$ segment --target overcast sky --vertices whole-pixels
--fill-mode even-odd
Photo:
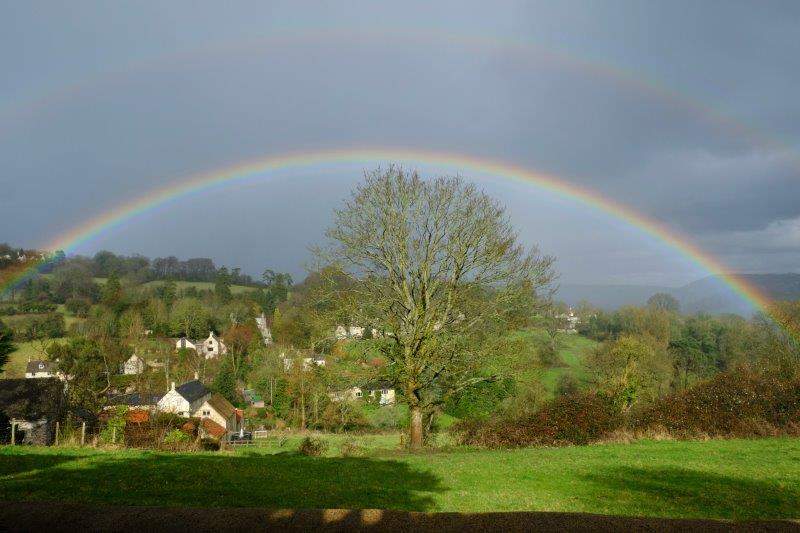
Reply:
[[[320,148],[378,146],[445,151],[489,158],[552,174],[623,203],[673,228],[738,272],[798,272],[800,265],[800,6],[797,2],[435,2],[322,2],[15,2],[1,0],[0,41],[0,240],[27,247],[40,246],[66,230],[156,188],[195,174],[270,155]],[[362,167],[335,163],[266,174],[258,181],[185,198],[109,231],[69,252],[92,253],[100,249],[154,256],[204,257],[257,274],[267,267],[301,274],[310,245],[319,242],[335,208],[359,178]],[[609,283],[679,285],[708,274],[680,254],[623,221],[536,188],[457,168],[440,168],[416,162],[423,173],[460,172],[506,204],[523,240],[557,256],[562,283]]]

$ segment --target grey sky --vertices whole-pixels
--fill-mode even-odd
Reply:
[[[447,151],[495,159],[554,174],[627,204],[681,232],[736,270],[755,272],[799,271],[800,261],[800,103],[796,97],[800,73],[800,8],[795,2],[570,2],[524,3],[404,2],[402,7],[377,3],[193,2],[1,3],[0,33],[0,240],[35,247],[70,227],[182,177],[265,156],[307,149],[373,145]],[[74,251],[91,253],[101,248],[150,255],[207,256],[256,274],[266,267],[301,273],[309,245],[320,240],[333,209],[359,177],[359,167],[333,165],[278,173],[258,183],[190,197],[108,232]],[[654,239],[612,217],[522,184],[487,179],[462,171],[506,204],[524,240],[558,256],[563,282],[681,284],[706,274],[701,269]],[[442,170],[419,164],[425,173]]]

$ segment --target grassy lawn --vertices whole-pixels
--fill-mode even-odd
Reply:
[[[293,452],[297,441],[246,448],[233,452],[172,454],[143,451],[104,451],[89,449],[0,447],[0,492],[5,500],[54,500],[166,506],[229,506],[299,508],[379,508],[426,511],[460,511],[469,512],[521,510],[561,511],[669,517],[699,517],[740,519],[800,517],[800,439],[785,438],[699,442],[650,442],[565,448],[505,450],[457,450],[415,455],[395,451],[397,441],[390,436],[362,437],[373,442],[367,457],[305,457]]]
[[[542,376],[542,382],[546,389],[550,391],[554,391],[560,377],[566,374],[570,374],[582,382],[585,378],[585,370],[583,366],[583,361],[586,355],[597,347],[598,343],[591,339],[575,334],[569,335],[562,335],[558,338],[559,346],[559,355],[564,365],[545,370]]]
[[[46,344],[60,340],[62,339],[49,339],[43,342],[41,341],[15,342],[17,350],[11,353],[8,361],[0,374],[0,378],[20,378],[24,377],[27,363],[29,358],[33,360],[40,359],[48,359],[43,351]]]
[[[579,382],[583,380],[585,376],[583,361],[588,353],[599,345],[596,341],[574,334],[559,334],[557,338],[558,352],[561,363],[557,366],[543,369],[534,362],[538,360],[536,355],[538,347],[548,342],[547,334],[544,329],[533,329],[517,331],[508,336],[510,340],[520,342],[521,352],[510,352],[505,356],[498,359],[495,363],[497,372],[509,373],[521,381],[540,381],[548,392],[553,393],[561,376],[567,374],[573,375]]]
[[[175,282],[178,292],[194,286],[197,290],[206,291],[213,291],[215,284],[211,282],[176,281]],[[239,285],[231,285],[230,287],[231,293],[236,294],[254,290],[257,288]],[[151,281],[142,285],[143,288],[154,288],[158,286],[163,285],[166,281],[155,280],[157,281]]]

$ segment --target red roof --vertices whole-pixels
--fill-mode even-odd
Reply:
[[[226,434],[226,429],[217,423],[212,420],[207,418],[202,418],[201,425],[205,432],[209,434],[215,438],[219,439]]]

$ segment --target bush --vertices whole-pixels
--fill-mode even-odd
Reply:
[[[102,442],[106,444],[120,444],[124,443],[124,437],[128,410],[127,406],[116,406],[113,413],[109,417],[105,426],[100,432],[99,437]]]
[[[599,440],[608,434],[622,427],[623,420],[620,412],[611,398],[594,392],[559,397],[546,403],[531,415],[516,419],[496,419],[483,423],[475,420],[459,422],[453,426],[453,430],[463,444],[493,447],[514,447],[536,445],[556,445],[585,444]]]
[[[164,444],[172,446],[178,446],[182,444],[188,443],[190,440],[190,436],[183,431],[179,429],[175,429],[166,434],[164,438]]]
[[[450,399],[444,406],[444,412],[456,418],[485,418],[497,411],[504,400],[514,395],[516,391],[516,381],[510,377],[501,380],[480,382],[465,389]]]
[[[20,303],[19,309],[21,313],[30,314],[40,314],[55,312],[57,305],[47,302],[43,302],[32,300]]]
[[[795,423],[800,419],[800,377],[783,375],[776,371],[758,371],[744,366],[733,370],[721,373],[684,391],[661,398],[652,405],[637,412],[632,418],[631,424],[634,429],[642,430],[658,426],[664,427],[669,432],[680,437],[702,434],[710,436],[731,436],[744,437],[772,435],[796,431]]]
[[[385,430],[390,430],[404,428],[408,426],[408,413],[403,411],[396,405],[385,405],[387,406],[378,407],[371,410],[367,411],[370,426],[376,429]]]
[[[323,455],[328,450],[328,443],[321,439],[314,437],[306,437],[301,443],[299,447],[299,452],[304,455],[309,456],[315,456],[315,457]]]
[[[91,306],[91,302],[89,300],[81,298],[69,298],[65,303],[65,308],[74,315],[78,317],[87,317]]]
[[[340,454],[344,457],[358,457],[363,456],[365,452],[362,446],[357,443],[354,439],[346,439],[340,447]]]
[[[15,339],[21,341],[27,341],[51,338],[59,338],[64,336],[65,332],[65,324],[63,315],[56,313],[48,313],[50,314],[24,317],[10,325]]]

